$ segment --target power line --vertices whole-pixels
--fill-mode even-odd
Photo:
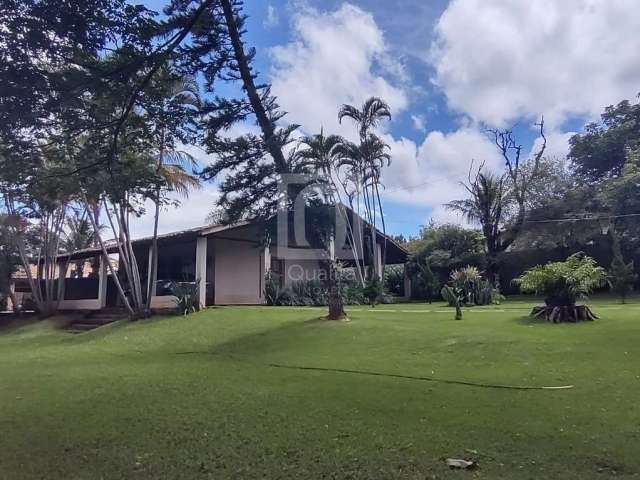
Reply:
[[[573,222],[584,221],[609,220],[619,218],[639,217],[640,213],[633,213],[631,214],[609,215],[589,217],[560,218],[551,219],[529,220],[525,220],[524,223],[556,223]],[[411,224],[415,225],[419,224],[414,221],[408,220],[399,220],[391,218],[384,219],[389,223],[396,223]]]
[[[552,223],[573,222],[582,221],[605,220],[609,220],[618,218],[622,218],[635,217],[640,216],[640,213],[633,213],[631,214],[610,215],[587,217],[561,218],[557,219],[524,220],[526,221],[523,223]]]

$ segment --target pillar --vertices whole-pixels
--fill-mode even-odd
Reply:
[[[56,265],[58,286],[57,284],[57,292],[60,296],[57,301],[63,301],[65,298],[65,282],[68,269],[68,266],[65,260],[57,260]]]
[[[266,298],[265,292],[266,288],[266,277],[268,273],[271,269],[271,254],[269,245],[266,245],[262,252],[262,262],[260,274],[261,274],[259,283],[260,287],[259,297],[264,304],[266,302],[265,298]]]
[[[380,244],[376,242],[375,244],[374,257],[374,276],[377,276],[381,281],[383,280],[382,261],[382,248]]]
[[[206,297],[207,275],[207,249],[208,237],[198,237],[196,241],[196,255],[195,276],[197,281],[199,281],[199,303],[201,309],[206,307]]]
[[[158,253],[154,260],[153,255],[153,249],[151,244],[148,250],[148,257],[147,280],[147,291],[149,291],[149,286],[152,285],[151,292],[152,299],[156,294],[157,270],[158,261],[159,253],[159,245],[158,248]]]
[[[98,276],[99,280],[98,289],[98,301],[100,309],[104,308],[106,306],[107,286],[107,262],[108,260],[103,257],[105,256],[101,254],[99,262]]]
[[[405,262],[404,267],[404,299],[408,301],[409,300],[411,299],[411,289],[412,287],[411,282],[411,278],[409,274],[409,271],[408,266]]]

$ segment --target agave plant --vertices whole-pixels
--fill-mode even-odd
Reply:
[[[482,279],[480,271],[474,266],[468,266],[461,269],[452,271],[450,275],[450,282],[454,288],[460,290],[463,294],[464,303],[473,304],[474,302],[473,294],[476,286]]]

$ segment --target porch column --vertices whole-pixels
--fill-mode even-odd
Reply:
[[[98,276],[99,280],[98,287],[98,302],[101,310],[106,306],[107,284],[107,264],[103,255],[99,256],[99,263]]]
[[[147,287],[147,291],[149,291],[149,286],[151,286],[151,297],[153,298],[156,294],[157,270],[158,261],[159,253],[159,246],[158,249],[158,255],[156,255],[155,262],[153,262],[153,250],[152,245],[150,245],[148,251]]]
[[[266,275],[266,273],[270,271],[271,267],[271,257],[270,248],[268,245],[264,247],[263,252],[263,274]]]
[[[206,295],[207,273],[207,245],[208,241],[207,237],[198,237],[196,243],[196,261],[195,276],[197,281],[199,281],[199,299],[200,309],[205,308],[206,304]]]
[[[14,312],[16,311],[18,306],[13,303],[14,299],[16,299],[15,292],[15,282],[13,278],[10,279],[9,293],[9,297],[7,300],[7,309]]]
[[[329,241],[329,254],[330,260],[334,260],[336,259],[335,250],[335,240],[333,236],[332,235]]]
[[[409,271],[408,266],[405,262],[403,270],[404,274],[404,299],[406,300],[410,300],[411,298],[411,289],[412,287],[411,282],[411,278],[409,274]]]
[[[374,276],[377,276],[381,281],[383,280],[382,261],[382,248],[380,244],[376,242],[375,244],[374,257]]]
[[[262,255],[262,259],[260,271],[259,286],[259,297],[262,303],[266,303],[265,299],[266,281],[266,275],[270,272],[271,268],[271,254],[269,245],[267,245],[263,248]]]
[[[62,302],[65,298],[65,281],[67,273],[67,270],[64,269],[66,262],[63,260],[58,260],[56,263],[58,285],[57,287],[58,293],[61,297],[57,300]],[[68,264],[67,267],[68,270]]]

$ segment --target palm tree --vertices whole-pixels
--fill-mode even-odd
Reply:
[[[366,217],[370,226],[371,258],[373,263],[376,246],[377,229],[376,225],[378,216],[381,220],[381,224],[385,240],[382,255],[382,267],[384,272],[384,267],[386,252],[386,226],[380,193],[382,168],[390,164],[389,146],[378,136],[372,132],[382,120],[391,118],[390,108],[388,104],[378,97],[369,97],[360,108],[345,104],[339,109],[338,118],[341,123],[344,117],[351,119],[357,126],[360,139],[359,144],[346,144],[342,147],[343,159],[340,165],[347,171],[342,178],[347,180],[343,185],[352,183],[352,190],[347,193],[351,201],[355,196],[355,210],[360,215],[360,197],[362,196]]]
[[[66,231],[62,240],[61,245],[63,251],[69,254],[79,250],[95,246],[96,234],[88,217],[86,209],[80,210],[73,210],[73,214],[66,219]],[[85,259],[75,260],[75,270],[74,275],[78,278],[84,277],[84,269]]]
[[[189,114],[191,110],[198,110],[201,104],[197,82],[192,77],[179,77],[171,73],[169,66],[160,69],[154,78],[150,88],[153,93],[159,97],[158,105],[155,114],[155,135],[157,143],[156,172],[158,179],[156,186],[150,197],[155,205],[153,237],[151,247],[151,258],[147,284],[146,306],[149,310],[155,286],[154,280],[157,273],[158,244],[157,240],[160,212],[163,199],[169,193],[174,193],[183,198],[187,198],[190,190],[200,188],[201,184],[197,176],[187,171],[188,166],[193,171],[197,165],[195,159],[188,153],[175,148],[178,139],[176,132],[185,121],[185,115]],[[183,114],[176,117],[176,111]]]
[[[297,160],[301,168],[309,169],[322,177],[320,180],[330,186],[325,193],[331,197],[326,199],[330,202],[335,203],[334,193],[337,193],[335,188],[331,188],[334,184],[336,171],[336,167],[339,166],[342,156],[341,148],[346,143],[345,139],[338,135],[331,135],[325,136],[322,129],[319,134],[303,137],[298,144],[303,148],[295,152],[295,160]]]
[[[509,209],[512,204],[512,198],[511,193],[506,184],[505,176],[498,176],[490,172],[483,172],[481,167],[473,180],[470,179],[468,184],[463,184],[470,195],[470,198],[450,202],[445,205],[447,209],[461,213],[469,222],[480,223],[484,235],[487,249],[487,275],[492,283],[496,282],[497,266],[497,255],[505,250],[512,243],[514,238],[505,226]]]
[[[369,97],[363,104],[360,109],[354,106],[347,104],[342,105],[337,116],[341,124],[343,118],[349,118],[355,122],[358,128],[360,138],[363,142],[369,134],[371,129],[376,128],[383,118],[391,119],[390,107],[385,101],[377,97]]]

